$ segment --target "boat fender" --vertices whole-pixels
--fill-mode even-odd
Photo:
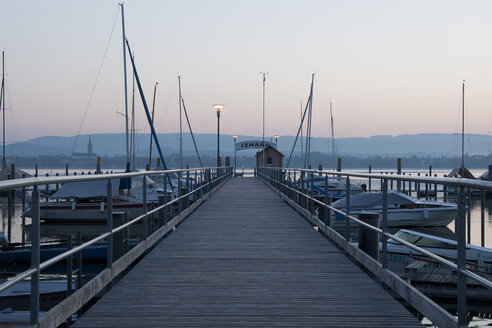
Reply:
[[[73,201],[72,204],[72,211],[75,211],[76,207],[75,201]]]
[[[100,212],[103,213],[104,211],[104,202],[100,202]]]
[[[0,246],[7,247],[9,244],[9,242],[6,236],[1,232],[0,233]]]
[[[424,218],[427,219],[429,218],[429,212],[428,208],[424,208],[423,210]]]

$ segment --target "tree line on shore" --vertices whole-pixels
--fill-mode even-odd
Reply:
[[[73,158],[62,156],[40,156],[38,157],[15,157],[9,159],[9,163],[14,163],[19,168],[30,169],[38,165],[39,168],[64,168],[68,164],[70,168],[96,168],[97,157],[87,158]],[[373,169],[396,169],[398,156],[389,155],[385,156],[375,155],[366,156],[342,155],[342,169],[354,169],[367,168],[370,164]],[[430,167],[445,169],[459,167],[461,163],[461,157],[441,156],[437,157],[425,156],[402,156],[402,168],[423,169]],[[485,169],[492,164],[492,154],[487,155],[475,155],[465,156],[465,166],[470,169]],[[313,151],[310,156],[310,161],[313,168],[317,168],[320,164],[325,169],[332,169],[335,162],[332,155]],[[124,169],[127,161],[126,156],[116,156],[114,157],[101,157],[101,167],[109,169]],[[254,168],[256,164],[255,155],[245,156],[236,156],[238,170],[243,167],[247,169]],[[179,154],[173,154],[165,157],[167,168],[179,168],[180,164]],[[183,156],[183,167],[195,168],[200,166],[197,156]],[[144,169],[149,162],[149,157],[135,157],[135,168]],[[204,166],[209,167],[216,166],[216,157],[204,156],[200,158]],[[302,167],[302,159],[300,155],[292,156],[289,167]],[[153,158],[150,167],[155,168],[157,164],[157,159]],[[234,166],[234,155],[229,155],[230,164]],[[284,157],[283,166],[287,164],[288,157]],[[225,158],[221,161],[224,165]]]

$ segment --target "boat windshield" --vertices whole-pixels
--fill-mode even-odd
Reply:
[[[432,238],[422,237],[422,238],[418,240],[415,244],[416,246],[423,247],[441,248],[450,249],[456,249],[457,247],[456,245],[439,240],[434,239]]]
[[[394,235],[397,237],[403,240],[413,244],[421,238],[421,236],[415,235],[403,231],[399,231]],[[391,243],[396,244],[400,244],[399,242],[393,239],[389,239],[388,242]]]

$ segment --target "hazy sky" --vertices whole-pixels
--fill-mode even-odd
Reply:
[[[156,129],[160,132],[178,132],[177,74],[182,75],[182,89],[194,132],[216,133],[216,116],[210,105],[218,102],[226,105],[221,118],[221,133],[262,135],[262,86],[261,71],[267,71],[266,108],[266,135],[295,135],[299,124],[300,102],[307,100],[311,75],[315,71],[313,136],[329,136],[329,100],[333,102],[336,137],[411,134],[429,132],[460,132],[461,79],[466,79],[466,129],[468,133],[492,133],[492,79],[492,1],[284,1],[130,1],[125,2],[126,35],[134,52],[148,103],[151,107],[154,82],[159,81],[156,103]],[[46,1],[0,0],[0,47],[6,51],[8,141],[19,141],[42,135],[73,135],[83,133],[124,132],[124,118],[116,112],[123,112],[123,79],[120,11],[117,1]],[[140,99],[136,94],[137,128],[140,132],[149,132]]]

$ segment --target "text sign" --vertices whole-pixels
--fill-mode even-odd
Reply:
[[[255,140],[257,141],[245,141],[236,143],[236,151],[238,151],[250,149],[263,149],[267,146],[271,146],[271,147],[275,148],[275,143],[268,141],[262,142],[264,141]]]

